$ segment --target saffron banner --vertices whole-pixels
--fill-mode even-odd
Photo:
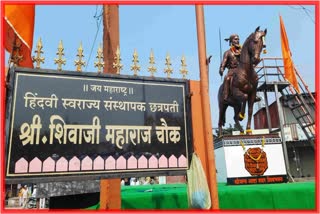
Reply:
[[[19,66],[33,68],[32,58],[31,57],[31,53],[33,42],[34,25],[35,11],[35,5],[5,5],[5,22],[4,27],[5,45],[5,49],[12,54],[14,50],[14,43],[16,46],[20,46],[20,51],[19,55],[22,56],[22,60],[19,62]]]
[[[291,52],[289,46],[289,44],[286,32],[283,21],[281,15],[280,18],[280,22],[281,42],[282,54],[283,60],[285,73],[285,77],[294,87],[299,94],[300,92],[293,63],[291,56]]]

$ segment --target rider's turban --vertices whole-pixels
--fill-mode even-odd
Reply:
[[[229,41],[229,46],[231,46],[231,41],[236,37],[240,38],[239,37],[239,35],[237,34],[234,34],[230,35],[230,37],[225,39],[225,41]]]

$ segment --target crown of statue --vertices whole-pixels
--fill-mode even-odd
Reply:
[[[229,46],[231,46],[231,41],[236,37],[240,38],[239,37],[239,35],[237,34],[233,34],[231,35],[229,36],[231,37],[224,39],[224,40],[228,42],[229,40]]]

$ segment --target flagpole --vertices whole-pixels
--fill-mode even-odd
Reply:
[[[211,121],[210,106],[208,90],[208,76],[207,69],[208,71],[208,66],[206,62],[206,52],[205,37],[204,16],[203,5],[196,5],[195,7],[198,44],[199,65],[200,71],[200,92],[202,108],[203,115],[204,121],[203,119],[204,131],[204,136],[206,148],[206,152],[207,152],[205,160],[207,162],[207,166],[205,170],[208,177],[207,179],[210,192],[212,205],[211,204],[211,209],[219,209],[218,195],[216,181],[216,173],[214,153],[213,142],[212,128]]]

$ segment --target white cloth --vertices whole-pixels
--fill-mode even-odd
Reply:
[[[27,187],[23,188],[22,192],[23,191],[22,193],[23,203],[23,205],[21,206],[25,207],[28,201],[28,189]]]
[[[22,196],[24,199],[28,198],[28,188],[22,190],[23,192],[22,191]]]
[[[159,184],[166,184],[166,176],[159,176]]]
[[[137,183],[136,178],[132,177],[130,180],[130,185],[132,186],[137,185]]]
[[[39,205],[40,210],[41,209],[45,208],[45,200],[47,199],[43,198],[40,198]]]
[[[36,197],[37,195],[37,188],[34,188],[33,192],[32,193],[32,197]]]

